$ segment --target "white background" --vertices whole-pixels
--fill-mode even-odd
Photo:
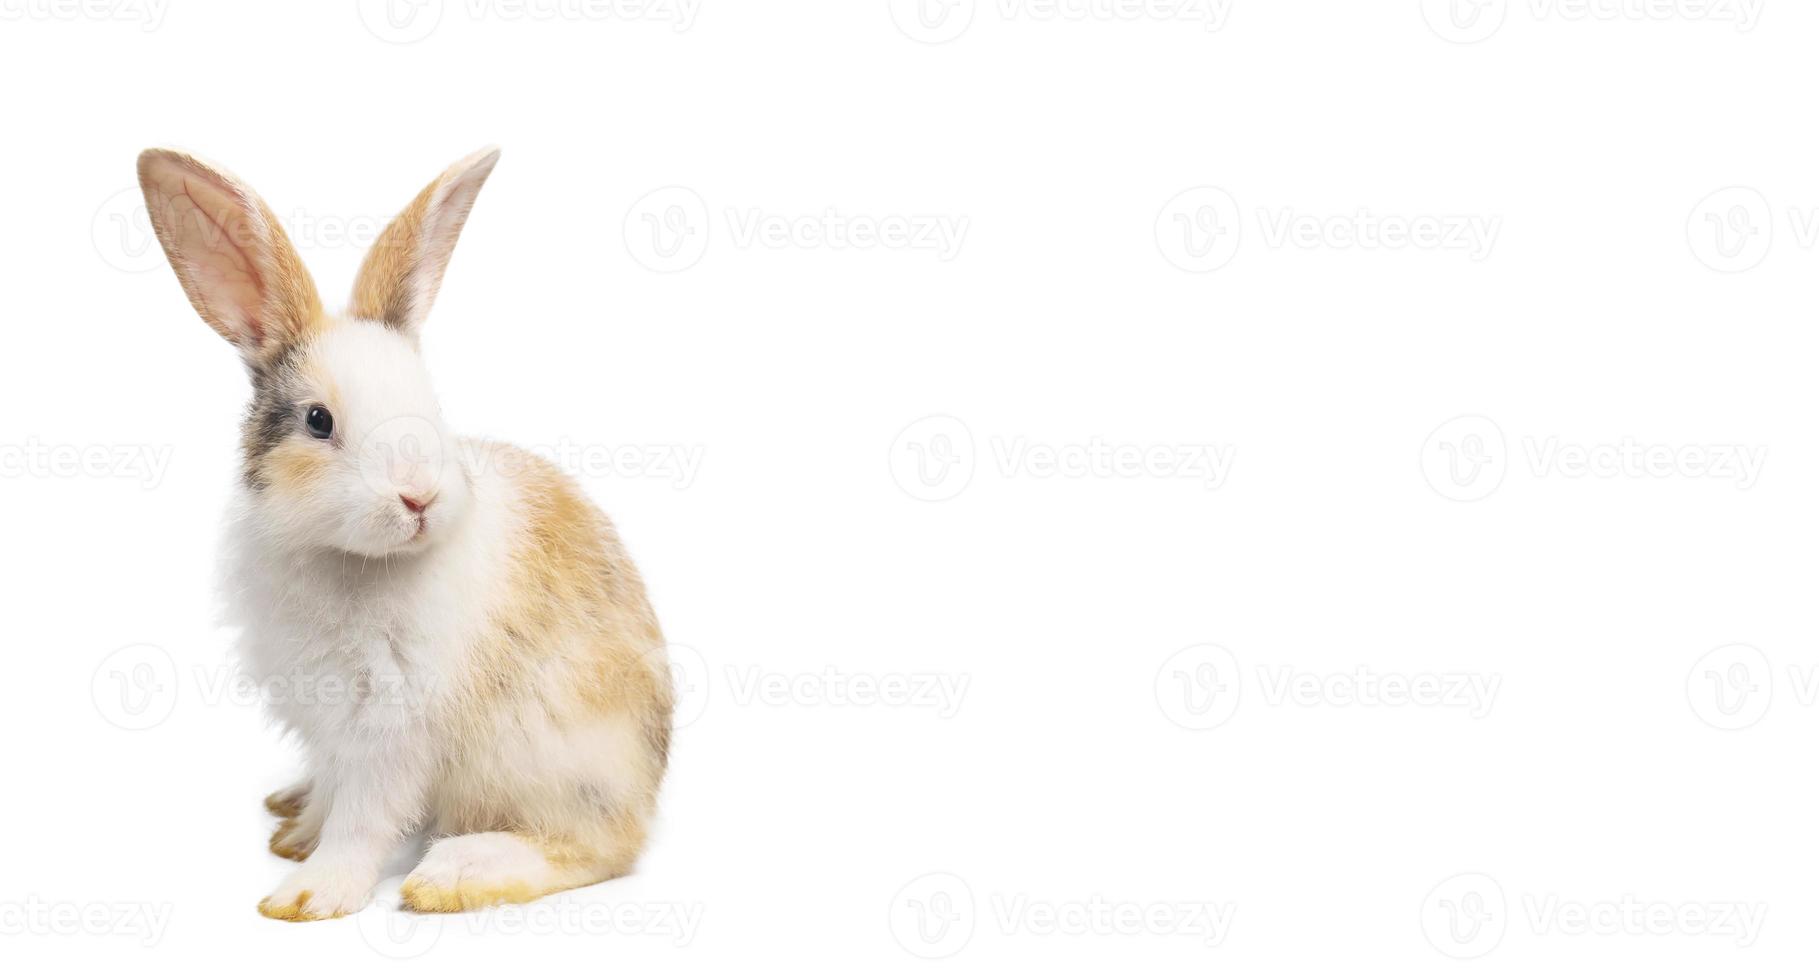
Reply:
[[[1810,748],[1818,722],[1812,357],[1819,144],[1810,121],[1814,4],[1533,3],[1395,2],[1069,3],[860,2],[522,6],[499,0],[372,4],[0,0],[4,345],[0,360],[0,537],[5,543],[7,798],[0,837],[0,950],[12,971],[349,975],[405,955],[445,976],[715,976],[761,968],[816,976],[1057,975],[1525,977],[1549,974],[1772,975],[1815,960]],[[396,911],[396,877],[359,918],[303,926],[260,919],[253,906],[283,876],[258,799],[294,776],[295,757],[228,682],[232,637],[212,626],[213,546],[247,385],[232,353],[190,310],[145,225],[132,168],[142,146],[176,144],[221,161],[264,194],[333,298],[343,295],[370,235],[445,165],[487,142],[503,145],[427,330],[427,353],[455,428],[559,452],[618,524],[647,578],[687,689],[658,833],[637,874],[504,915],[417,919]],[[824,232],[943,228],[957,236],[838,248]],[[663,465],[698,453],[692,478]]]

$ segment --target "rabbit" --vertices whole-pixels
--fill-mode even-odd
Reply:
[[[265,800],[281,823],[270,850],[300,863],[257,907],[267,917],[295,921],[332,919],[364,908],[394,849],[416,833],[430,843],[402,885],[402,906],[420,912],[451,912],[517,902],[627,874],[645,845],[668,755],[674,699],[664,640],[641,579],[608,519],[556,468],[524,450],[447,434],[420,353],[420,336],[459,234],[500,154],[490,147],[451,165],[389,223],[362,262],[347,311],[327,314],[297,252],[263,200],[229,172],[180,151],[149,148],[138,157],[138,176],[157,238],[197,314],[239,351],[254,389],[243,424],[240,471],[223,539],[225,619],[239,628],[242,669],[261,685],[267,709],[305,748],[307,778]]]

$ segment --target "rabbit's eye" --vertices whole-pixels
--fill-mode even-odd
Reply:
[[[314,405],[309,408],[305,417],[306,428],[313,437],[320,439],[328,439],[332,436],[334,422],[331,414],[326,408],[320,405]]]

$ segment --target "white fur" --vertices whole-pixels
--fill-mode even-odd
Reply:
[[[439,527],[435,550],[367,557],[329,548],[290,548],[294,530],[268,520],[254,494],[244,492],[229,522],[226,568],[227,620],[241,628],[242,666],[268,693],[268,712],[304,743],[312,790],[302,820],[323,825],[317,851],[274,892],[270,901],[283,906],[308,890],[311,916],[339,915],[364,905],[388,855],[403,837],[421,825],[433,775],[443,756],[430,720],[442,712],[464,669],[462,654],[486,628],[487,596],[504,587],[514,520],[514,488],[509,479],[485,470],[475,475],[459,514]],[[371,682],[370,695],[357,689],[362,677]],[[561,755],[561,745],[545,744],[552,754]]]
[[[552,866],[543,853],[516,835],[500,832],[490,832],[464,835],[440,840],[433,844],[411,874],[411,880],[433,888],[455,890],[464,882],[513,883],[540,891],[561,879],[561,872]]]

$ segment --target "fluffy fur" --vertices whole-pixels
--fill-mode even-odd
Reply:
[[[347,315],[325,315],[308,274],[263,201],[231,175],[184,153],[148,149],[138,169],[157,235],[198,314],[240,350],[255,386],[243,433],[243,478],[230,516],[225,588],[245,667],[263,686],[272,715],[307,747],[308,776],[265,800],[281,821],[270,849],[301,864],[258,906],[264,915],[287,920],[331,919],[363,907],[390,853],[410,832],[427,831],[432,844],[403,887],[405,905],[429,913],[519,901],[625,874],[641,851],[666,763],[673,699],[662,636],[640,579],[609,521],[549,464],[509,446],[454,438],[445,428],[418,351],[418,335],[471,205],[497,159],[497,151],[479,152],[444,171],[387,229],[363,265]],[[316,406],[334,419],[329,439],[311,435],[304,418]]]

